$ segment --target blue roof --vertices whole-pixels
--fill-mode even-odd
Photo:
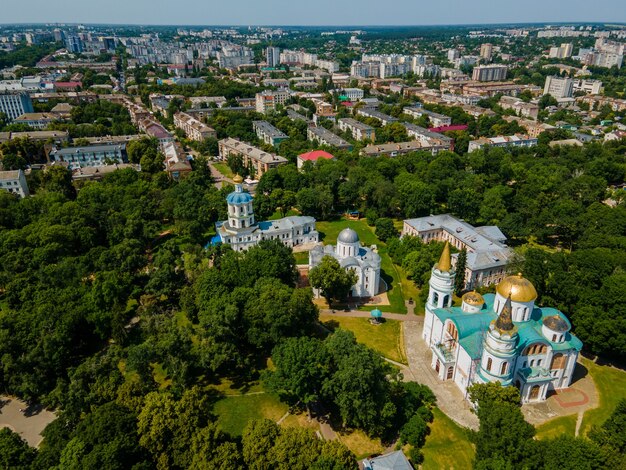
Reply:
[[[232,204],[246,204],[252,201],[253,197],[249,193],[245,192],[231,192],[227,197],[227,203]]]
[[[449,320],[453,322],[457,328],[459,335],[459,343],[473,359],[480,357],[482,349],[483,333],[487,331],[491,322],[497,318],[493,308],[495,294],[484,294],[485,305],[481,311],[477,313],[464,312],[461,307],[439,308],[434,310],[435,315],[443,322]],[[565,337],[565,341],[559,343],[551,341],[543,336],[542,332],[543,318],[556,315],[564,319],[570,324],[569,320],[557,309],[548,307],[544,308],[535,307],[531,315],[530,321],[524,322],[515,322],[519,337],[517,344],[518,351],[522,351],[526,346],[538,342],[548,344],[554,351],[573,349],[580,351],[583,343],[574,335],[568,332]]]

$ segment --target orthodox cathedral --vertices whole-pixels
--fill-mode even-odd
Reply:
[[[319,245],[313,248],[309,253],[309,269],[313,268],[319,264],[325,256],[330,256],[335,258],[343,268],[353,270],[357,275],[357,281],[352,288],[351,297],[373,297],[379,293],[380,281],[380,272],[381,260],[380,255],[371,248],[364,247],[362,246],[357,232],[350,228],[346,228],[339,233],[336,246],[329,245],[323,246]],[[320,294],[316,291],[316,295]]]
[[[242,251],[256,245],[262,240],[270,240],[277,239],[287,246],[291,247],[308,243],[318,243],[319,235],[315,228],[316,218],[305,216],[292,216],[270,221],[256,222],[253,207],[253,196],[243,190],[243,178],[237,174],[233,180],[236,190],[227,196],[228,214],[228,220],[216,223],[217,235],[211,240],[210,244],[224,243],[229,245],[236,251]]]
[[[519,388],[523,404],[544,401],[549,391],[566,388],[570,386],[582,342],[570,332],[571,324],[563,313],[553,308],[543,308],[535,306],[537,292],[532,284],[520,275],[507,276],[497,285],[496,293],[483,296],[476,292],[469,292],[463,295],[461,307],[452,307],[455,273],[451,265],[450,247],[446,244],[439,261],[432,269],[422,337],[432,351],[431,365],[441,380],[452,380],[467,397],[467,387],[473,384],[499,381],[504,385],[512,385]]]

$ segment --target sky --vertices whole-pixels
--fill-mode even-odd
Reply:
[[[204,25],[409,25],[466,24],[544,22],[626,22],[626,7],[623,0],[338,0],[115,0],[0,0],[0,23],[49,23],[53,22],[88,23]]]

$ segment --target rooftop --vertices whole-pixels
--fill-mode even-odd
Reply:
[[[325,151],[321,150],[315,150],[313,151],[307,152],[299,155],[298,158],[305,161],[316,161],[320,159],[334,159],[333,155]]]

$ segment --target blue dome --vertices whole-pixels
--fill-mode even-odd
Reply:
[[[227,204],[246,204],[252,201],[253,197],[249,193],[245,192],[231,192],[227,197]]]

